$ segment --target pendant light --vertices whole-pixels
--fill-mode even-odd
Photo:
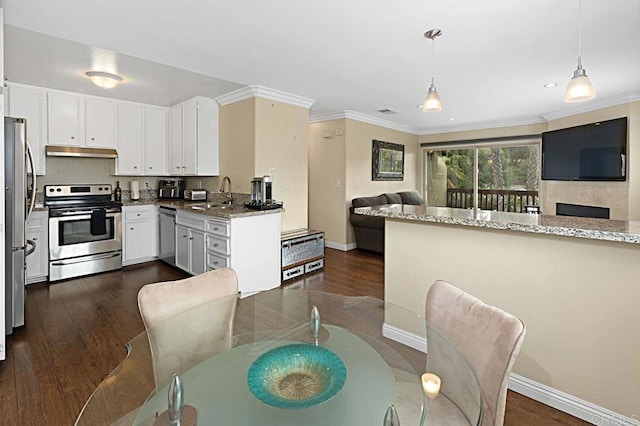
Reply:
[[[564,102],[571,103],[586,101],[595,98],[595,89],[593,85],[581,63],[581,46],[582,42],[581,33],[581,0],[579,0],[578,23],[578,64],[573,76],[567,86],[564,99]]]
[[[423,112],[436,112],[441,111],[442,107],[442,102],[434,84],[435,65],[434,54],[434,50],[435,38],[441,35],[442,31],[439,29],[434,29],[427,31],[424,35],[425,37],[431,39],[432,43],[432,72],[431,85],[429,88],[423,104]]]

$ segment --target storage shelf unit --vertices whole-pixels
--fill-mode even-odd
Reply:
[[[322,268],[324,267],[324,232],[311,229],[300,229],[281,233],[282,259],[282,282]]]

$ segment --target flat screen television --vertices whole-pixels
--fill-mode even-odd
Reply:
[[[616,119],[542,133],[542,156],[541,179],[546,180],[575,181],[625,181],[627,164],[627,117]]]

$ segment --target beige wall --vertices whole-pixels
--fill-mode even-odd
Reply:
[[[314,229],[323,230],[327,241],[346,245],[346,238],[348,221],[344,206],[346,197],[345,192],[346,158],[345,137],[346,119],[341,119],[317,123],[310,123],[308,127],[309,138],[309,226]],[[324,138],[326,131],[330,137]]]
[[[255,153],[254,176],[272,175],[273,181],[273,195],[275,199],[284,203],[285,210],[282,216],[282,231],[307,228],[308,214],[308,144],[307,139],[308,109],[262,98],[255,98]]]
[[[629,192],[630,180],[623,182],[577,182],[555,181],[541,181],[540,189],[543,195],[542,210],[549,214],[555,214],[555,206],[557,202],[605,207],[610,208],[611,219],[627,220],[629,216]],[[630,115],[631,104],[625,104],[551,121],[548,124],[548,130],[554,130],[622,117],[629,117],[629,125],[635,120]],[[640,149],[640,140],[633,140],[634,135],[629,133],[629,153],[635,152],[633,146],[637,145],[636,149]],[[640,168],[640,161],[631,161],[636,159],[629,158],[628,165],[630,169],[634,167]],[[640,153],[637,159],[640,160]]]
[[[376,196],[384,193],[418,189],[419,173],[417,136],[407,133],[350,119],[342,119],[309,124],[309,227],[325,232],[326,241],[345,247],[356,242],[349,221],[349,209],[353,198],[363,196]],[[373,139],[405,145],[404,181],[371,181],[372,149]],[[330,138],[324,138],[325,131],[330,134]]]
[[[631,166],[628,170],[628,214],[629,220],[635,220],[640,221],[640,101],[630,104],[629,110],[630,114],[629,129],[628,162]]]
[[[232,182],[234,192],[251,193],[251,181],[254,177],[256,125],[255,98],[245,100],[220,107],[219,112],[219,143],[220,177],[229,176]]]
[[[521,318],[527,324],[527,332],[521,352],[514,366],[515,373],[618,413],[637,419],[640,414],[640,340],[637,328],[640,321],[638,278],[640,274],[640,245],[492,230],[451,225],[432,224],[386,219],[385,300],[407,308],[417,313],[424,313],[425,295],[430,285],[437,279],[446,280],[490,304],[497,306]]]
[[[363,196],[375,196],[383,193],[413,190],[419,190],[418,139],[416,135],[353,120],[346,120],[346,179],[344,211],[347,217],[352,198]],[[372,154],[372,143],[373,139],[405,145],[404,181],[372,181],[371,176]],[[356,242],[350,224],[347,228],[347,243]]]

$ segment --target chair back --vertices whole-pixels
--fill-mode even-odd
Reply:
[[[426,300],[426,320],[459,349],[476,372],[483,397],[483,426],[503,425],[509,375],[523,341],[526,330],[525,324],[516,317],[497,308],[486,304],[473,296],[444,281],[436,281],[429,289]],[[430,344],[429,329],[427,329],[427,369],[441,376],[443,392],[452,397],[464,411],[465,401],[460,393],[466,385],[461,383],[447,364],[448,353],[441,353],[439,348],[447,345]]]
[[[232,343],[234,314],[236,307],[238,287],[237,276],[232,268],[222,268],[181,280],[149,284],[142,287],[138,294],[138,305],[148,336],[153,359],[153,367],[155,383],[158,389],[167,384],[175,373],[179,374],[219,352],[230,347]]]

